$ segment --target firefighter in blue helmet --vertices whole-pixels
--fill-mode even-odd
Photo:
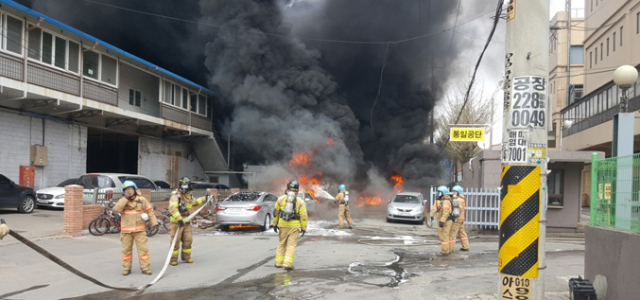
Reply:
[[[349,193],[346,188],[346,185],[342,184],[339,187],[339,194],[335,197],[335,201],[339,204],[339,212],[338,216],[339,220],[339,228],[342,229],[344,228],[344,219],[346,219],[348,224],[349,229],[353,229],[353,222],[350,214],[349,203]]]
[[[446,255],[450,254],[450,245],[449,247],[450,240],[449,235],[453,223],[450,218],[452,205],[451,203],[451,199],[449,195],[449,189],[445,186],[439,186],[437,189],[437,201],[440,200],[440,211],[437,218],[439,229],[439,238],[441,242],[441,247],[442,255]]]

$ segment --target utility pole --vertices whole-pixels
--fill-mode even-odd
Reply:
[[[566,48],[567,53],[566,60],[567,58],[566,67],[566,99],[565,106],[571,105],[571,92],[570,73],[571,43],[571,0],[566,0],[566,10],[568,14],[567,19],[567,50]]]
[[[548,76],[549,50],[548,35],[549,0],[509,0],[507,12],[505,75],[504,121],[501,160],[502,164],[501,181],[500,231],[499,246],[498,269],[501,274],[500,291],[501,299],[544,299],[544,282],[547,192],[547,128],[549,103],[547,90]]]

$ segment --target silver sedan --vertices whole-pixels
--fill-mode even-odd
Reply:
[[[387,207],[387,222],[398,221],[412,221],[420,223],[423,223],[425,219],[426,202],[421,193],[404,192],[395,195],[395,196],[389,203]]]
[[[263,230],[267,230],[271,228],[272,216],[277,197],[271,194],[264,192],[239,192],[230,196],[218,204],[216,208],[217,220],[220,225],[222,230],[228,230],[231,225],[259,226]]]

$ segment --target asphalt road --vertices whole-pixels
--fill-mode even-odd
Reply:
[[[498,289],[499,276],[497,272],[497,236],[485,236],[471,238],[471,252],[458,252],[445,258],[435,255],[440,250],[435,231],[421,224],[385,224],[383,213],[378,210],[354,211],[356,226],[355,230],[338,230],[336,220],[322,221],[312,217],[307,236],[301,239],[294,263],[296,270],[289,272],[273,267],[277,235],[272,232],[245,231],[225,233],[209,229],[196,231],[193,248],[194,265],[183,263],[169,269],[161,280],[142,294],[115,292],[97,286],[66,271],[10,237],[0,242],[0,298],[13,299],[120,299],[125,298],[156,299],[350,299],[358,298],[377,299],[494,299]],[[134,268],[132,274],[125,277],[121,275],[119,234],[97,237],[86,235],[76,238],[62,236],[62,211],[38,210],[31,215],[23,215],[11,212],[0,212],[13,229],[34,240],[41,246],[82,271],[110,285],[126,287],[138,287],[151,281],[160,270],[169,250],[169,234],[160,234],[149,239],[153,276],[141,275],[134,254]],[[584,241],[579,238],[548,239],[547,250],[548,267],[545,278],[547,299],[568,299],[568,279],[584,273]]]

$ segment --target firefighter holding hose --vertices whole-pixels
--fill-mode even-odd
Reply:
[[[169,209],[171,224],[171,242],[177,234],[178,236],[173,251],[170,264],[173,266],[178,266],[178,256],[180,253],[180,244],[182,243],[181,257],[184,262],[189,263],[195,262],[191,257],[192,245],[193,240],[191,220],[188,219],[190,209],[195,206],[203,205],[206,201],[206,197],[194,198],[192,194],[192,187],[191,180],[184,176],[179,183],[179,190],[177,194],[172,196],[169,203]]]
[[[344,218],[347,221],[349,229],[353,229],[353,222],[350,214],[349,203],[349,193],[346,188],[346,185],[342,184],[339,187],[339,194],[335,197],[335,201],[339,204],[339,210],[338,214],[339,228],[342,229],[344,228]]]

